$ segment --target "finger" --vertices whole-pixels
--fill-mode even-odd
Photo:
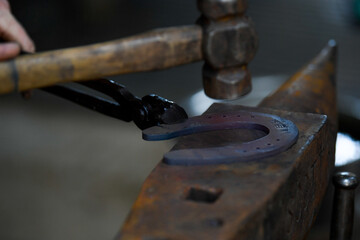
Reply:
[[[6,9],[10,11],[10,5],[7,0],[0,0],[0,8],[2,9]]]
[[[8,43],[4,43],[0,44],[0,61],[7,60],[7,59],[12,58],[16,56],[20,53],[21,49],[19,44],[18,43],[10,42]]]
[[[32,41],[24,29],[21,25],[8,10],[0,8],[0,37],[1,37],[5,40],[18,42],[23,50],[29,52],[33,52],[35,51],[35,47]]]

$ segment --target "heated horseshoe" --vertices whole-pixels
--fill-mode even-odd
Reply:
[[[298,135],[298,130],[295,124],[289,120],[274,115],[262,113],[243,111],[236,111],[238,112],[224,113],[206,114],[188,119],[182,123],[162,125],[153,127],[143,130],[143,139],[151,141],[171,139],[176,137],[198,133],[217,130],[236,129],[254,129],[263,131],[266,135],[264,137],[248,142],[236,143],[226,146],[207,148],[183,149],[171,151],[165,154],[163,161],[168,164],[173,165],[197,165],[218,164],[231,163],[239,161],[247,161],[272,156],[280,153],[288,149],[297,141]]]

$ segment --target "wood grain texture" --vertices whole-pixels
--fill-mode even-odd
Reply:
[[[21,91],[53,85],[62,82],[88,80],[96,78],[129,73],[164,69],[201,60],[202,56],[201,46],[202,42],[202,28],[196,25],[191,26],[175,27],[154,30],[134,36],[118,40],[86,46],[72,48],[28,55],[18,57],[11,61],[0,63],[0,94],[11,92],[16,90]]]

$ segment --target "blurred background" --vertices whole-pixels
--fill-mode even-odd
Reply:
[[[141,139],[141,131],[132,123],[126,123],[104,116],[43,92],[35,90],[30,100],[23,100],[18,94],[0,95],[0,239],[112,239],[120,228],[145,178],[175,142],[146,142]],[[329,39],[335,39],[339,45],[338,78],[338,102],[341,115],[340,128],[345,134],[340,135],[337,150],[337,164],[343,168],[360,173],[357,160],[360,156],[359,129],[357,122],[360,118],[360,26],[358,22],[360,8],[357,0],[274,0],[270,1],[250,0],[248,14],[254,20],[260,41],[260,48],[250,67],[253,77],[253,91],[247,96],[239,100],[239,104],[254,106],[264,97],[273,91],[294,72],[300,68],[319,52]],[[156,28],[192,24],[199,16],[195,0],[46,0],[10,1],[14,14],[25,27],[37,46],[37,51],[42,51],[77,46],[116,39]],[[201,70],[202,62],[158,72],[125,75],[112,77],[138,96],[154,93],[175,101],[184,107],[191,116],[201,114],[213,101],[204,96],[202,89]],[[328,239],[330,208],[324,208],[324,213],[308,239]],[[330,189],[325,206],[331,206],[332,193]],[[360,228],[356,227],[354,239],[360,239]],[[360,197],[355,211],[360,215]],[[355,225],[360,226],[358,216]]]

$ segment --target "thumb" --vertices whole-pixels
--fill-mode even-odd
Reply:
[[[12,58],[18,55],[19,54],[21,49],[19,44],[14,42],[10,42],[6,43],[1,43],[0,46],[0,61],[6,60],[10,58]]]

